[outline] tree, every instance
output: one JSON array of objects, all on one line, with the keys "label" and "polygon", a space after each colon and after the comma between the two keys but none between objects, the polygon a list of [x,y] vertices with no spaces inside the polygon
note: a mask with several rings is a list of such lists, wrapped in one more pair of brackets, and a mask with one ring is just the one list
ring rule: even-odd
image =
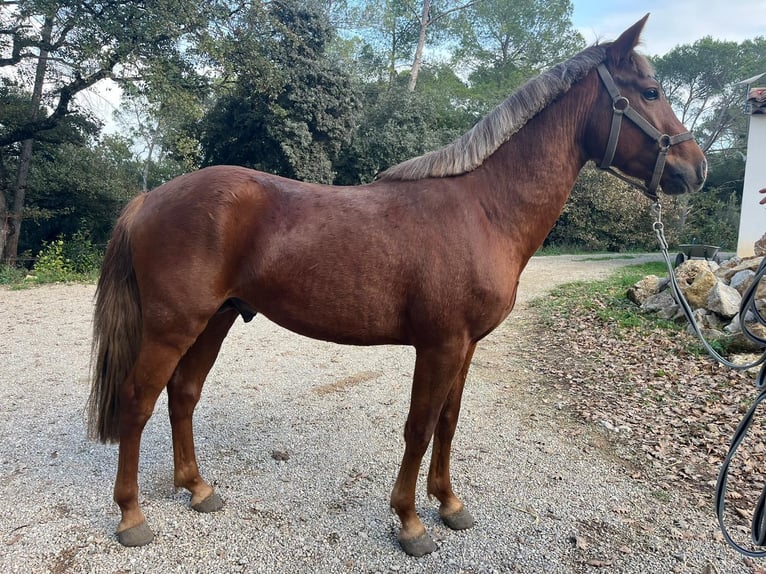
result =
[{"label": "tree", "polygon": [[[440,94],[437,90],[421,89],[411,93],[403,80],[400,84],[390,86],[385,83],[368,87],[365,102],[363,115],[350,143],[342,155],[343,159],[338,168],[338,183],[347,184],[366,183],[372,181],[379,172],[399,162],[435,149],[452,141],[467,130],[476,118],[454,108],[449,101],[448,90]],[[423,84],[431,83],[430,72],[426,67],[423,74]]]},{"label": "tree", "polygon": [[[238,15],[239,20],[232,28],[237,40],[230,45],[239,53],[243,45],[248,46],[258,66],[246,63],[230,72],[234,78],[231,88],[223,93],[203,121],[201,138],[205,164],[232,163],[270,171],[294,178],[322,182],[332,182],[334,175],[334,164],[342,146],[350,138],[359,109],[359,102],[352,79],[338,64],[327,57],[327,49],[335,34],[325,15],[297,0],[276,0],[262,7],[257,5]],[[230,40],[223,38],[223,45]]]},{"label": "tree", "polygon": [[731,145],[737,138],[732,135],[742,130],[735,125],[741,122],[741,108],[737,104],[743,95],[734,86],[743,67],[737,63],[739,48],[736,42],[718,41],[706,37],[690,45],[679,45],[663,56],[653,59],[653,64],[668,99],[679,114],[681,121],[691,130],[697,130],[703,151],[708,151],[716,145]]},{"label": "tree", "polygon": [[566,59],[583,48],[584,40],[574,28],[571,21],[573,8],[570,0],[521,0],[513,2],[502,0],[483,0],[473,4],[461,13],[460,21],[461,31],[460,47],[456,52],[456,58],[471,71],[469,78],[475,89],[476,97],[486,101],[488,106],[493,106],[504,98],[524,81],[559,61]]},{"label": "tree", "polygon": [[[743,113],[745,96],[744,88],[736,82],[766,70],[766,39],[760,37],[740,43],[714,40],[708,36],[691,44],[678,46],[663,56],[652,60],[666,95],[684,124],[695,133],[697,139],[708,158],[710,175],[706,185],[705,194],[679,198],[679,233],[686,239],[731,246],[731,237],[735,236],[737,223],[731,216],[741,203],[748,123],[748,117]],[[706,216],[718,222],[713,226],[703,224]]]},{"label": "tree", "polygon": [[199,167],[202,157],[197,131],[194,127],[202,118],[206,110],[206,100],[211,91],[210,83],[187,62],[171,57],[164,62],[158,62],[145,75],[141,82],[124,85],[122,108],[115,114],[125,130],[132,137],[137,154],[142,160],[141,173],[142,191],[147,191],[175,176]]},{"label": "tree", "polygon": [[419,33],[413,61],[410,71],[408,87],[409,91],[414,91],[422,65],[427,33],[430,28],[433,28],[434,24],[443,22],[449,26],[447,19],[475,4],[477,0],[470,0],[457,5],[445,4],[444,6],[436,5],[436,10],[432,11],[432,0],[423,0],[423,4],[419,27]]},{"label": "tree", "polygon": [[122,138],[111,136],[94,145],[79,144],[72,142],[52,145],[41,144],[31,170],[29,184],[28,225],[20,243],[20,253],[36,254],[44,242],[50,242],[60,237],[70,238],[74,236],[89,237],[96,245],[105,246],[114,222],[124,204],[140,191],[139,166],[133,158],[129,142]]},{"label": "tree", "polygon": [[148,11],[143,1],[107,2],[92,0],[20,0],[16,1],[0,1],[0,67],[12,70],[21,85],[28,86],[30,97],[24,119],[0,126],[0,149],[23,143],[14,190],[10,197],[8,187],[2,190],[3,199],[0,203],[0,255],[4,261],[13,262],[16,257],[24,210],[26,182],[34,142],[43,139],[77,109],[74,96],[108,77],[121,82],[131,82],[168,54],[184,52],[181,39],[207,25],[212,3],[199,3],[188,0],[155,0]]}]

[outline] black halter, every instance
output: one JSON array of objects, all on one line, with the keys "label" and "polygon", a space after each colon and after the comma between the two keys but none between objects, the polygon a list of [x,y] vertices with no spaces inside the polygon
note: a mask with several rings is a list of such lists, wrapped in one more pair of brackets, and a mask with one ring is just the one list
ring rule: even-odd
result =
[{"label": "black halter", "polygon": [[[610,134],[605,153],[599,168],[607,171],[636,187],[646,196],[654,201],[657,201],[657,191],[664,168],[669,148],[673,145],[692,139],[694,135],[688,131],[677,135],[671,136],[662,133],[631,107],[628,99],[621,95],[611,75],[603,63],[596,66],[600,77],[612,99],[613,111]],[[658,144],[658,153],[652,177],[648,186],[637,182],[620,173],[611,167],[619,136],[623,115],[627,117]]]}]

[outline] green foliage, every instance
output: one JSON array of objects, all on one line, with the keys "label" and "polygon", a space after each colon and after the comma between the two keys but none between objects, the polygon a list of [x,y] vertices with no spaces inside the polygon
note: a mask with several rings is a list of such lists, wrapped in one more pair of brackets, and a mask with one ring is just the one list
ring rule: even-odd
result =
[{"label": "green foliage", "polygon": [[475,98],[483,102],[486,111],[497,104],[528,79],[552,65],[569,57],[584,47],[584,40],[571,23],[573,7],[569,0],[518,0],[512,3],[505,0],[485,0],[471,4],[459,17],[460,44],[455,55],[470,63],[471,73],[469,78]]},{"label": "green foliage", "polygon": [[[656,239],[652,228],[653,218],[648,201],[636,190],[614,177],[587,165],[581,173],[557,223],[546,239],[544,245],[550,247],[565,245],[588,251],[601,251],[618,252],[656,249]],[[666,230],[670,241],[675,240],[672,226]]]},{"label": "green foliage", "polygon": [[43,248],[38,255],[37,259],[33,268],[33,276],[42,282],[60,282],[72,280],[76,275],[71,261],[65,256],[63,239],[57,239],[49,243],[44,243]]},{"label": "green foliage", "polygon": [[48,243],[44,243],[43,248],[39,253],[31,274],[36,282],[46,283],[91,280],[97,276],[103,255],[95,248],[86,235],[78,233],[69,241],[65,241],[62,236]]},{"label": "green foliage", "polygon": [[125,141],[113,137],[105,139],[95,146],[86,147],[67,144],[54,147],[40,148],[30,175],[25,225],[20,246],[21,251],[36,253],[45,240],[49,242],[60,236],[76,237],[78,233],[83,234],[96,244],[105,245],[117,216],[123,205],[140,191],[140,170],[138,164],[132,161],[131,152]]},{"label": "green foliage", "polygon": [[679,233],[679,243],[695,243],[719,246],[727,250],[736,249],[740,214],[740,201],[737,194],[730,194],[721,200],[714,189],[695,195],[689,198],[689,211],[684,229]]},{"label": "green foliage", "polygon": [[353,184],[370,182],[382,170],[409,158],[417,156],[451,142],[469,128],[472,117],[466,113],[460,114],[432,92],[422,91],[409,92],[405,86],[388,87],[380,85],[368,90],[363,116],[352,140],[338,166],[338,183]]},{"label": "green foliage", "polygon": [[[333,165],[344,143],[348,141],[360,105],[352,80],[339,64],[326,57],[326,49],[334,34],[325,16],[295,0],[283,0],[265,5],[265,13],[251,11],[242,23],[241,35],[257,36],[261,57],[268,62],[265,70],[246,68],[241,70],[232,90],[221,97],[205,119],[201,141],[205,156],[204,164],[231,163],[248,166],[303,180],[330,183],[334,177]],[[268,75],[268,82],[263,81],[263,75]]]},{"label": "green foliage", "polygon": [[26,269],[15,266],[0,263],[0,285],[7,285],[18,284],[22,282],[27,273]]}]

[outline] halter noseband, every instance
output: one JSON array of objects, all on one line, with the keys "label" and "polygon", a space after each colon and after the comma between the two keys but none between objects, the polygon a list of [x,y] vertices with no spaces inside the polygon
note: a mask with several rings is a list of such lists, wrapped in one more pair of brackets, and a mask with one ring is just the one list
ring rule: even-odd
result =
[{"label": "halter noseband", "polygon": [[[654,201],[657,201],[657,191],[664,168],[669,148],[673,145],[692,139],[694,135],[688,131],[672,136],[662,133],[631,107],[628,99],[621,95],[611,75],[602,62],[597,67],[600,78],[612,99],[613,113],[609,138],[604,156],[599,166],[600,169],[605,170],[636,187],[646,196]],[[623,116],[626,116],[644,132],[658,144],[658,155],[656,160],[652,177],[648,186],[638,183],[618,172],[611,167],[618,141]]]}]

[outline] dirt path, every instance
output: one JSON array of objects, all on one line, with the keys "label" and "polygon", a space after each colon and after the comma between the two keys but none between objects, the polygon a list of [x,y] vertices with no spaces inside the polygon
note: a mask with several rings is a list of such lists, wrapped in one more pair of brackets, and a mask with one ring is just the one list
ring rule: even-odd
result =
[{"label": "dirt path", "polygon": [[[80,285],[49,286],[21,291],[0,290],[0,501],[0,572],[206,572],[478,572],[751,573],[756,571],[716,539],[716,527],[710,509],[689,508],[678,498],[631,479],[631,472],[609,454],[598,434],[556,412],[556,398],[533,390],[535,345],[527,336],[533,317],[526,308],[527,301],[561,282],[598,277],[638,259],[595,260],[584,257],[535,257],[522,277],[517,307],[510,319],[479,347],[466,391],[453,457],[454,485],[478,520],[473,530],[453,533],[441,525],[436,506],[425,497],[422,482],[418,492],[417,509],[439,544],[438,552],[418,560],[402,555],[395,541],[397,519],[388,511],[388,498],[403,449],[401,434],[406,414],[414,352],[398,347],[357,348],[336,346],[295,336],[260,318],[235,326],[207,383],[194,423],[203,472],[227,501],[223,512],[203,516],[188,510],[188,494],[173,490],[169,423],[163,398],[144,433],[140,476],[141,500],[157,540],[143,549],[124,549],[112,536],[119,515],[111,499],[117,450],[85,441],[83,405],[86,399],[93,287]],[[286,462],[273,459],[274,450],[288,455]]]}]

